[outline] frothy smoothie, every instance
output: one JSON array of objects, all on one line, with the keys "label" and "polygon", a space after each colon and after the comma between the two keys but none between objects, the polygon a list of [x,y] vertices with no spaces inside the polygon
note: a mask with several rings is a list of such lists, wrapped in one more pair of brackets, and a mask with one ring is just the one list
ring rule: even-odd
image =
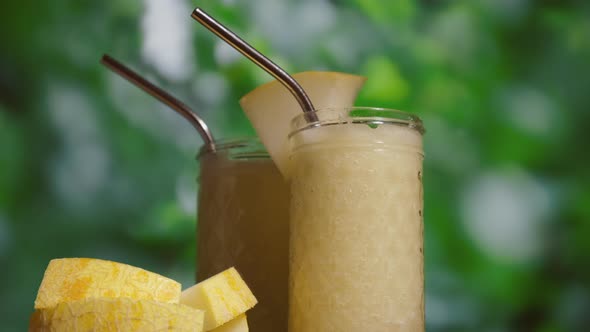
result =
[{"label": "frothy smoothie", "polygon": [[[323,121],[320,126],[313,126],[292,133],[289,178],[291,188],[289,332],[332,331],[346,332],[351,331],[424,331],[422,176],[422,134],[411,122],[395,121],[387,118],[357,119],[349,117],[347,110],[318,111]],[[398,112],[400,117],[406,118],[405,113]]]}]

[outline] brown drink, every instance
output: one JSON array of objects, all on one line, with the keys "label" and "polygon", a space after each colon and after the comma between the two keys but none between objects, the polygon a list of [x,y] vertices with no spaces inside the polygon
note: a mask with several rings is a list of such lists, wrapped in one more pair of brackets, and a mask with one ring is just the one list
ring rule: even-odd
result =
[{"label": "brown drink", "polygon": [[258,140],[249,139],[217,143],[215,152],[202,152],[199,156],[200,168],[200,189],[198,203],[197,246],[197,281],[201,281],[234,265],[260,302],[248,314],[248,323],[252,331],[263,332],[287,331],[288,280],[288,245],[289,197],[287,184]]}]

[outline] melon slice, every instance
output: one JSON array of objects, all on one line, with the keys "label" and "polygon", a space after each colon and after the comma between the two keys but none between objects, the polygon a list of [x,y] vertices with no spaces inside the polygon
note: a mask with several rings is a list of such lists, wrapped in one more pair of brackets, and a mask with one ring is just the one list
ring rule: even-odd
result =
[{"label": "melon slice", "polygon": [[243,314],[258,302],[248,287],[235,268],[232,267],[197,284],[183,291],[180,299],[180,303],[205,311],[204,326],[204,331],[209,331],[219,327]]},{"label": "melon slice", "polygon": [[104,332],[157,331],[192,332],[202,332],[204,315],[203,311],[179,304],[164,303],[151,300],[135,300],[127,298],[88,298],[79,301],[65,302],[50,308],[36,310],[31,317],[29,328],[29,332],[49,332],[60,331],[83,332]]},{"label": "melon slice", "polygon": [[215,329],[211,330],[211,332],[248,332],[249,330],[247,322],[246,314],[243,314]]},{"label": "melon slice", "polygon": [[[294,96],[279,82],[275,80],[259,87],[242,97],[240,101],[241,106],[276,165],[283,175],[287,177],[288,158],[290,151],[288,141],[288,135],[291,131],[291,120],[296,116],[302,114],[302,110]],[[335,72],[321,72],[311,71],[294,74],[294,78],[302,87],[308,95],[316,109],[332,107],[352,107],[357,95],[365,81],[365,77]]]},{"label": "melon slice", "polygon": [[113,298],[120,297],[153,300],[166,303],[178,303],[180,298],[181,286],[178,282],[146,270],[125,264],[105,260],[86,258],[65,258],[51,260],[46,270],[35,301],[35,309],[50,308],[62,302],[69,302],[88,298],[101,297]]}]

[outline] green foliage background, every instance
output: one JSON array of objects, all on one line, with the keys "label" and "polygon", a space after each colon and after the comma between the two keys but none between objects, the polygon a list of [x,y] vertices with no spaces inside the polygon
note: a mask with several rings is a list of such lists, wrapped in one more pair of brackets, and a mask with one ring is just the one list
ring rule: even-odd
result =
[{"label": "green foliage background", "polygon": [[370,78],[357,104],[397,108],[418,114],[425,121],[425,183],[426,294],[428,331],[582,331],[590,327],[590,177],[588,147],[590,140],[590,3],[586,1],[516,0],[430,1],[324,0],[311,1],[263,0],[190,1],[182,0],[56,1],[10,0],[0,3],[0,319],[3,331],[24,331],[46,263],[56,257],[89,256],[122,261],[164,274],[190,285],[193,279],[195,206],[197,165],[194,157],[202,142],[186,122],[97,63],[103,52],[116,57],[183,99],[205,118],[219,138],[254,135],[237,102],[240,96],[269,79],[267,74],[223,46],[214,36],[189,18],[192,7],[201,6],[291,72],[310,70],[333,70],[365,75]]}]

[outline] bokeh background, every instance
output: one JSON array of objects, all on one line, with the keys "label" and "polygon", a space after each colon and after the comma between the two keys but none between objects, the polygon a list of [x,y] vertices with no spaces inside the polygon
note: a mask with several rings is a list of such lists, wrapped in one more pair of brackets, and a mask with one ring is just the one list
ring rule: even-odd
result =
[{"label": "bokeh background", "polygon": [[335,70],[365,75],[370,78],[357,104],[398,108],[418,114],[425,122],[426,315],[428,331],[584,331],[590,329],[590,1],[511,0],[430,1],[326,0],[307,1],[251,0],[197,1],[179,0],[55,1],[4,0],[0,5],[0,313],[1,331],[25,331],[39,282],[50,258],[85,256],[117,260],[152,270],[190,284],[194,273],[194,235],[198,165],[194,157],[202,143],[190,125],[144,93],[98,64],[102,53],[109,53],[183,99],[203,116],[218,137],[240,137],[254,133],[239,107],[238,98],[271,78],[203,28],[189,17],[192,8],[200,5],[290,72],[309,70]]}]

